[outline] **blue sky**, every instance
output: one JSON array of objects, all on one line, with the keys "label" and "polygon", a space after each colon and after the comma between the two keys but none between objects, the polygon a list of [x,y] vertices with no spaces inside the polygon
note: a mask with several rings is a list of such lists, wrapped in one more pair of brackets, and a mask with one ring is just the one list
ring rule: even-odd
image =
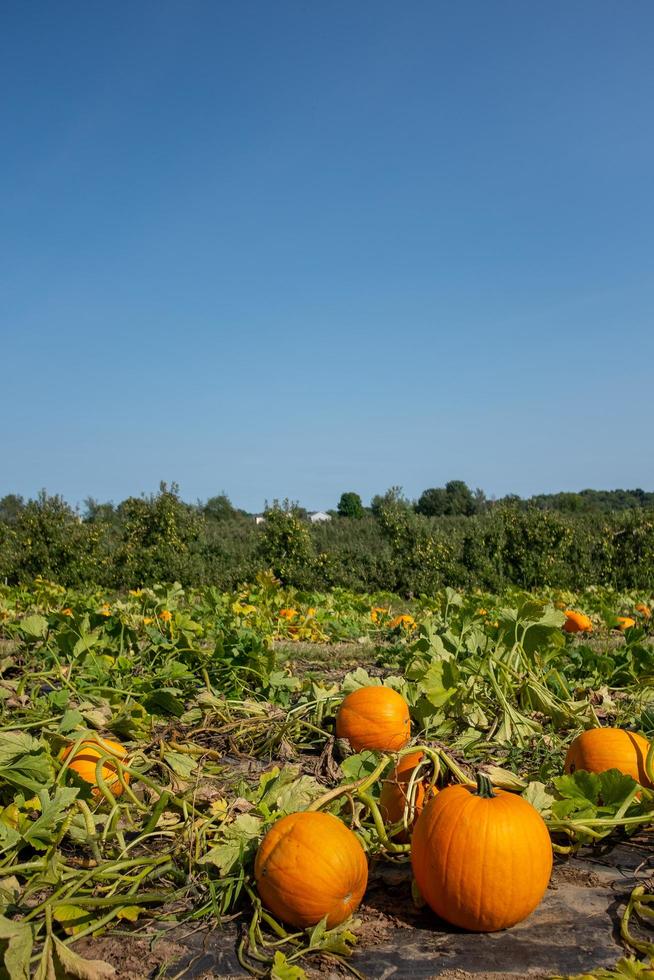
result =
[{"label": "blue sky", "polygon": [[0,491],[34,495],[42,486],[75,502],[89,496],[117,501],[176,479],[186,500],[226,491],[239,506],[260,510],[265,498],[290,496],[311,508],[334,506],[343,489],[369,496],[399,483],[411,497],[456,477],[495,495],[616,486],[654,488],[652,357],[654,353],[654,130],[654,6],[648,1],[581,0],[444,2],[440,0],[331,2],[158,0],[151,2],[25,4],[4,4],[0,34],[0,439]]}]

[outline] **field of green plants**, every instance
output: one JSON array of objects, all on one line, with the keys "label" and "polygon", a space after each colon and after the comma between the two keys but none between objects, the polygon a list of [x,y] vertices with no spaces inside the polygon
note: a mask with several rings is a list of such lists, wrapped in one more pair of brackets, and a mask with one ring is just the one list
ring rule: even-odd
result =
[{"label": "field of green plants", "polygon": [[[567,749],[581,732],[602,728],[654,736],[654,594],[591,587],[582,592],[508,590],[500,594],[447,589],[409,602],[387,593],[363,595],[340,589],[321,594],[283,587],[271,572],[262,572],[251,587],[232,592],[159,586],[120,593],[75,591],[38,578],[29,586],[0,586],[0,977],[30,978],[131,976],[93,953],[103,936],[130,938],[149,930],[224,929],[232,940],[243,973],[282,980],[329,972],[356,975],[366,901],[343,922],[311,911],[327,886],[310,883],[330,840],[316,831],[314,855],[305,840],[305,885],[291,888],[298,867],[277,867],[288,883],[281,917],[255,869],[256,854],[270,829],[289,815],[328,813],[355,835],[370,868],[391,865],[420,876],[426,840],[412,853],[412,829],[437,799],[457,786],[491,786],[506,805],[522,798],[547,826],[556,862],[647,833],[654,820],[654,752],[644,748],[637,772],[630,775],[614,732],[607,732],[608,763],[592,773],[577,765],[564,772]],[[383,687],[401,694],[410,711],[411,731],[403,743],[372,746],[344,725],[343,699],[354,692]],[[618,914],[624,949],[617,965],[585,976],[654,977],[654,944],[647,931],[654,914],[654,894],[645,884],[625,896]],[[142,976],[176,975],[173,964],[143,964]],[[366,708],[372,742],[387,722]],[[483,863],[490,855],[475,855],[479,886],[484,892]],[[300,927],[287,909],[292,898],[302,906]],[[388,792],[400,789],[401,807],[393,813]]]}]

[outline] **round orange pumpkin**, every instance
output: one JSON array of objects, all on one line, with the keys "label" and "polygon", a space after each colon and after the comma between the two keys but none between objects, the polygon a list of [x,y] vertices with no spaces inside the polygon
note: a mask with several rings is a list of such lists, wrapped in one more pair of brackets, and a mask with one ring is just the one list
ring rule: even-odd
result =
[{"label": "round orange pumpkin", "polygon": [[409,709],[405,700],[396,690],[382,686],[370,686],[357,689],[345,697],[339,709],[336,720],[336,737],[347,739],[355,752],[365,749],[381,751],[398,751],[408,743],[411,731]]},{"label": "round orange pumpkin", "polygon": [[599,773],[612,769],[617,769],[623,773],[631,776],[642,785],[647,787],[651,786],[645,767],[645,762],[649,748],[649,743],[645,737],[639,734],[621,729],[608,727],[591,729],[583,732],[572,741],[566,755],[564,768],[566,773],[573,773],[578,770]]},{"label": "round orange pumpkin", "polygon": [[[414,771],[424,758],[423,753],[419,751],[407,754],[401,758],[391,774],[382,784],[380,799],[380,812],[386,823],[395,824],[402,820],[407,805],[409,788]],[[408,813],[409,829],[413,827],[423,808],[427,794],[432,795],[436,790],[430,788],[427,779],[418,778],[414,783],[413,802],[412,811]],[[394,836],[399,842],[406,842],[409,836],[405,830],[399,830]]]},{"label": "round orange pumpkin", "polygon": [[563,626],[564,631],[571,633],[582,632],[592,632],[593,627],[591,619],[587,616],[579,612],[572,610],[565,610],[566,620]]},{"label": "round orange pumpkin", "polygon": [[[117,759],[124,760],[128,754],[127,750],[119,743],[108,739],[98,739],[98,741],[92,740],[82,742],[78,747],[67,767],[78,774],[80,778],[93,785],[92,794],[97,797],[103,794],[97,783],[96,768],[98,760],[103,753],[108,753]],[[123,791],[123,787],[119,779],[114,779],[117,773],[117,768],[110,758],[106,758],[102,764],[101,773],[103,779],[114,796],[120,796]],[[74,746],[70,745],[62,754],[62,760],[66,760],[72,754]],[[125,783],[129,783],[129,774],[124,773]]]},{"label": "round orange pumpkin", "polygon": [[528,916],[538,905],[547,887],[552,870],[552,847],[548,831],[539,813],[522,797],[499,790],[494,792],[488,776],[478,775],[477,787],[458,785],[448,787],[427,803],[415,826],[412,839],[412,864],[415,880],[424,899],[438,916],[456,926],[473,931],[495,931],[510,927]]},{"label": "round orange pumpkin", "polygon": [[368,869],[366,856],[356,836],[336,817],[329,813],[305,811],[284,816],[268,831],[257,852],[254,871],[258,892],[264,904],[276,917],[297,928],[303,929],[315,925],[326,915],[328,928],[333,928],[349,917],[359,906],[367,885]]}]

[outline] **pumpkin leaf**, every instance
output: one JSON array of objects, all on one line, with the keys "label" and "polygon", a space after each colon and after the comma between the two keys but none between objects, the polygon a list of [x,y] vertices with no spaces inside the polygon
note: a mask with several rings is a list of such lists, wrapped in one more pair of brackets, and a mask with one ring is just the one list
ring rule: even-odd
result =
[{"label": "pumpkin leaf", "polygon": [[522,795],[542,816],[551,813],[554,797],[548,793],[543,783],[538,781],[531,781]]},{"label": "pumpkin leaf", "polygon": [[16,902],[21,891],[21,887],[17,878],[12,875],[0,880],[0,912],[4,912],[8,906]]},{"label": "pumpkin leaf", "polygon": [[154,715],[171,715],[177,717],[181,717],[185,710],[185,703],[178,698],[173,690],[162,688],[148,695],[143,704],[146,710]]},{"label": "pumpkin leaf", "polygon": [[117,918],[131,922],[136,922],[138,919],[140,914],[145,911],[145,908],[137,905],[126,905],[118,910],[117,914]]},{"label": "pumpkin leaf", "polygon": [[637,784],[633,777],[623,773],[616,769],[612,769],[600,774],[599,799],[602,805],[619,807],[633,790]]},{"label": "pumpkin leaf", "polygon": [[41,812],[37,818],[22,835],[25,842],[38,850],[45,850],[52,842],[56,831],[67,815],[70,806],[77,797],[79,792],[77,788],[67,787],[57,787],[51,799],[46,792],[42,792],[39,796],[41,804]]},{"label": "pumpkin leaf", "polygon": [[289,963],[285,954],[278,950],[275,953],[271,967],[270,976],[271,980],[306,980],[307,976],[306,972],[300,967],[294,964]]},{"label": "pumpkin leaf", "polygon": [[319,946],[315,947],[323,951],[349,957],[353,951],[353,947],[357,942],[357,938],[352,929],[357,928],[360,924],[360,920],[350,919],[331,930],[326,931],[322,937]]},{"label": "pumpkin leaf", "polygon": [[56,937],[52,937],[54,944],[54,951],[57,959],[67,977],[78,978],[78,980],[107,980],[116,974],[114,967],[104,961],[98,960],[88,960],[73,951]]},{"label": "pumpkin leaf", "polygon": [[58,732],[63,735],[66,735],[74,731],[80,727],[84,727],[84,716],[76,709],[68,709],[65,712],[58,726]]},{"label": "pumpkin leaf", "polygon": [[279,812],[290,813],[306,809],[309,804],[321,794],[323,790],[314,778],[308,775],[302,775],[282,790],[277,799],[277,808]]},{"label": "pumpkin leaf", "polygon": [[196,771],[198,764],[197,759],[191,756],[171,750],[164,753],[164,761],[173,771],[177,776],[184,780],[190,779],[192,774]]},{"label": "pumpkin leaf", "polygon": [[341,769],[345,778],[345,782],[350,783],[370,775],[376,767],[379,761],[378,753],[368,750],[363,750],[362,752],[349,756],[341,762]]},{"label": "pumpkin leaf", "polygon": [[83,930],[92,921],[93,916],[88,910],[73,904],[64,904],[55,906],[53,913],[53,917],[62,927],[68,936],[73,936]]},{"label": "pumpkin leaf", "polygon": [[24,618],[18,625],[18,628],[27,640],[36,640],[46,636],[48,628],[48,623],[44,616],[36,614]]},{"label": "pumpkin leaf", "polygon": [[342,683],[342,689],[345,694],[349,693],[361,687],[376,686],[381,686],[381,680],[377,677],[371,677],[364,668],[360,667],[355,670],[346,674]]},{"label": "pumpkin leaf", "polygon": [[2,961],[6,970],[6,975],[13,980],[30,980],[30,961],[33,944],[33,936],[31,928],[28,923],[15,922],[0,915],[0,949],[2,953]]},{"label": "pumpkin leaf", "polygon": [[54,782],[54,767],[45,747],[35,738],[27,733],[12,731],[0,733],[0,779],[10,784],[33,794]]},{"label": "pumpkin leaf", "polygon": [[7,766],[19,759],[25,754],[41,751],[42,747],[39,741],[28,733],[17,731],[5,731],[0,734],[0,767]]},{"label": "pumpkin leaf", "polygon": [[261,818],[251,814],[247,813],[240,815],[224,829],[222,842],[212,848],[203,856],[199,860],[198,864],[212,864],[224,875],[231,873],[238,865],[248,863],[254,854],[262,828],[263,822]]}]

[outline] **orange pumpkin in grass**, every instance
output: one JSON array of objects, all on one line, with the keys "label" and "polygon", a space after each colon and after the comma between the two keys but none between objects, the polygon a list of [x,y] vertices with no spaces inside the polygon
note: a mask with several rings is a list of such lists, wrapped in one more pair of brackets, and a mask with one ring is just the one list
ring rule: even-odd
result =
[{"label": "orange pumpkin in grass", "polygon": [[276,822],[263,839],[256,856],[254,871],[258,892],[265,906],[277,917],[286,923],[299,929],[311,928],[327,916],[327,928],[331,929],[347,919],[359,906],[367,885],[368,869],[366,856],[356,836],[336,817],[329,813],[304,811],[288,815]]},{"label": "orange pumpkin in grass", "polygon": [[[128,752],[120,743],[107,739],[100,739],[96,740],[83,741],[76,750],[69,763],[68,768],[78,774],[80,778],[93,785],[92,794],[97,797],[103,794],[97,783],[97,763],[102,754],[106,753],[122,761],[126,759]],[[103,779],[114,796],[120,796],[123,791],[123,787],[119,779],[114,779],[117,774],[117,768],[109,756],[102,764],[101,773]],[[61,754],[62,761],[66,761],[73,751],[75,746],[71,745]],[[125,783],[129,783],[129,774],[124,774]]]},{"label": "orange pumpkin in grass", "polygon": [[591,619],[584,614],[573,610],[565,610],[566,621],[563,625],[563,630],[570,633],[583,632],[592,632],[593,627]]},{"label": "orange pumpkin in grass", "polygon": [[[410,783],[416,768],[424,760],[424,754],[420,751],[407,754],[401,758],[390,776],[383,781],[380,798],[380,812],[386,823],[395,824],[402,820],[407,805]],[[429,787],[427,779],[419,778],[414,782],[413,812],[408,814],[409,828],[413,827],[423,809],[426,799],[438,791]],[[400,842],[408,842],[409,834],[404,830],[400,830],[393,836]]]},{"label": "orange pumpkin in grass", "polygon": [[579,769],[594,773],[599,773],[612,769],[617,769],[621,772],[632,777],[643,786],[651,787],[645,767],[645,763],[649,748],[649,743],[645,737],[639,734],[621,729],[608,727],[591,729],[583,732],[572,741],[566,755],[564,767],[566,773],[573,773]]},{"label": "orange pumpkin in grass", "polygon": [[507,928],[527,917],[538,905],[547,887],[552,869],[552,848],[549,833],[539,813],[522,797],[500,790],[494,791],[488,777],[480,774],[476,786],[452,785],[439,792],[425,807],[414,828],[411,857],[414,876],[422,896],[435,913],[447,922],[467,930],[489,932]]},{"label": "orange pumpkin in grass", "polygon": [[624,632],[626,630],[631,628],[636,625],[636,621],[631,617],[617,617],[617,629]]},{"label": "orange pumpkin in grass", "polygon": [[396,690],[382,686],[370,686],[357,689],[346,696],[339,709],[336,720],[336,737],[347,739],[355,752],[365,749],[381,751],[398,751],[408,743],[411,731],[409,709],[405,700]]}]

